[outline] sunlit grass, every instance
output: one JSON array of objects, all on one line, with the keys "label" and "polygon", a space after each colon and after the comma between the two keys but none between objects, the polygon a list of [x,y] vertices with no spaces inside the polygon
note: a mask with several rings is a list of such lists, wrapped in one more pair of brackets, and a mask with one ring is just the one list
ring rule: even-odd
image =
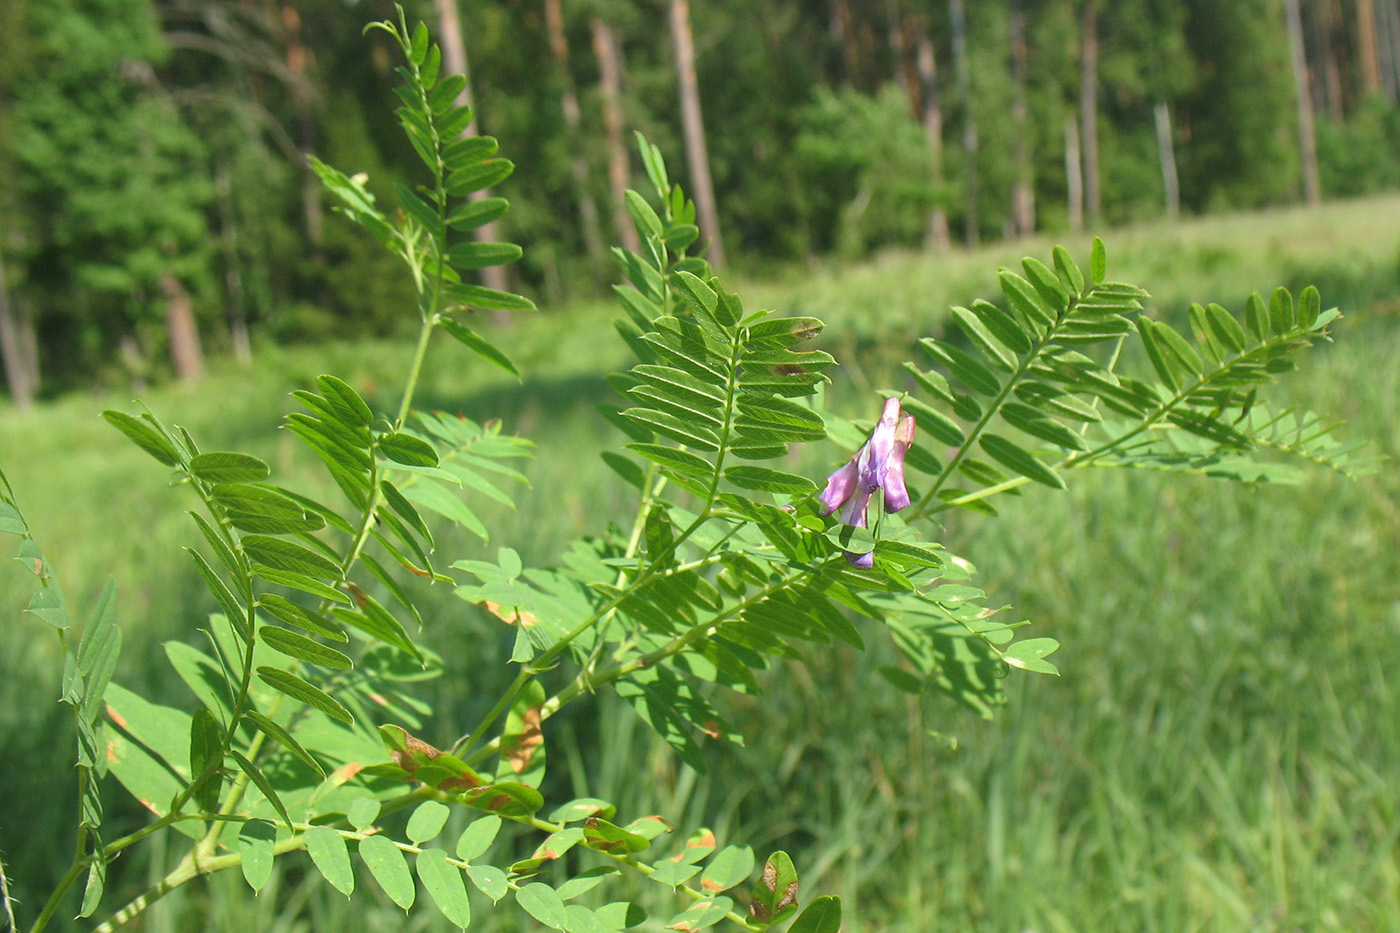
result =
[{"label": "sunlit grass", "polygon": [[[1004,504],[1002,518],[952,517],[941,537],[978,565],[982,585],[1065,646],[1054,658],[1065,676],[1012,678],[1010,706],[988,724],[939,703],[912,704],[875,673],[892,655],[877,631],[866,629],[869,652],[813,648],[811,669],[782,665],[766,678],[766,697],[725,700],[750,742],[747,750],[715,749],[712,777],[698,779],[675,763],[626,712],[602,696],[552,721],[551,767],[568,792],[614,798],[631,817],[657,811],[687,827],[706,821],[728,841],[791,849],[804,873],[804,889],[848,896],[847,930],[1400,930],[1400,809],[1393,790],[1400,770],[1400,573],[1400,485],[1387,470],[1357,483],[1315,473],[1304,486],[1248,490],[1202,479],[1084,471],[1065,495],[1036,490]],[[1175,314],[1187,300],[1214,299],[1236,306],[1249,290],[1318,280],[1325,302],[1344,306],[1336,344],[1311,351],[1285,397],[1350,419],[1349,435],[1373,439],[1382,454],[1400,456],[1400,374],[1392,349],[1400,335],[1400,196],[1130,229],[1108,236],[1111,276],[1143,283],[1159,300],[1152,313]],[[192,634],[212,606],[179,548],[195,538],[182,510],[193,505],[162,469],[96,417],[102,407],[132,408],[128,394],[65,397],[27,415],[0,410],[0,459],[40,540],[81,612],[108,574],[117,577],[127,646],[119,679],[143,691],[171,684],[155,642]],[[507,543],[532,562],[551,561],[571,539],[627,517],[628,493],[595,456],[620,439],[591,409],[608,395],[600,375],[625,359],[606,306],[546,310],[499,336],[526,373],[523,386],[444,343],[433,352],[422,404],[492,418],[540,444],[514,511],[482,507],[493,541],[454,534],[439,543],[448,560]],[[769,283],[733,283],[748,305],[827,318],[824,345],[843,360],[833,405],[856,411],[868,401],[851,389],[882,384],[916,337],[942,325],[947,305],[993,294],[996,268],[1050,248],[1037,240],[948,255],[888,254],[856,268],[786,271]],[[25,822],[0,821],[0,842],[28,904],[68,859],[69,755],[54,740],[55,651],[47,630],[19,613],[31,585],[15,564],[0,577],[0,604],[9,607],[0,650],[0,795]],[[206,449],[244,448],[272,462],[277,481],[333,498],[335,491],[278,425],[292,390],[329,371],[356,385],[380,411],[392,410],[408,346],[381,343],[260,350],[254,370],[223,364],[199,387],[164,386],[144,395],[157,415],[188,427]],[[150,915],[149,929],[273,929],[278,905],[300,910],[282,929],[441,929],[441,918],[403,919],[388,903],[352,904],[292,868],[254,902],[233,875],[178,894]],[[470,609],[445,592],[431,600],[429,640],[446,655],[450,676],[434,686],[443,734],[453,734],[454,712],[494,687],[501,654]],[[813,453],[799,468],[819,477],[841,453]],[[133,807],[116,807],[116,822],[140,819]],[[514,918],[481,929],[519,930]]]}]

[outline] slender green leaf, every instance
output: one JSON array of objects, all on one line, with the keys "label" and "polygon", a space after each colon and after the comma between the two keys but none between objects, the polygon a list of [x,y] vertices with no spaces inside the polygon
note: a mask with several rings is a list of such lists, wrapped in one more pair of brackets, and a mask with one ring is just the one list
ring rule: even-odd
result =
[{"label": "slender green leaf", "polygon": [[266,777],[252,762],[236,749],[229,749],[228,754],[235,759],[241,770],[245,773],[282,818],[285,825],[291,830],[291,819],[279,796]]},{"label": "slender green leaf", "polygon": [[353,661],[344,653],[324,645],[310,638],[277,626],[264,625],[257,630],[261,640],[275,651],[303,662],[337,670],[348,670],[354,667]]},{"label": "slender green leaf", "polygon": [[257,481],[266,478],[270,473],[270,468],[264,461],[250,455],[236,452],[207,452],[194,457],[190,462],[190,471],[197,479],[212,484],[244,483]]},{"label": "slender green leaf", "polygon": [[1026,450],[996,434],[986,433],[979,440],[980,445],[992,458],[1017,473],[1042,484],[1058,489],[1065,488],[1064,481],[1057,473]]},{"label": "slender green leaf", "polygon": [[191,779],[199,779],[202,775],[206,777],[197,787],[196,800],[201,810],[207,813],[218,809],[222,786],[218,771],[223,766],[222,745],[222,731],[209,709],[201,707],[194,712],[191,722],[189,756]]},{"label": "slender green leaf", "polygon": [[257,671],[258,676],[271,687],[295,700],[317,709],[334,719],[348,725],[353,724],[353,717],[341,704],[323,690],[314,686],[296,675],[286,671],[268,666],[258,666]]},{"label": "slender green leaf", "polygon": [[305,763],[324,779],[325,775],[324,769],[294,737],[281,726],[257,710],[248,710],[245,714],[265,735],[282,745],[288,751]]},{"label": "slender green leaf", "polygon": [[241,543],[243,549],[252,560],[276,570],[305,575],[324,580],[338,580],[341,574],[338,566],[322,555],[306,547],[284,539],[258,534],[249,534],[244,536]]},{"label": "slender green leaf", "polygon": [[164,465],[173,467],[179,463],[179,454],[174,445],[162,434],[144,422],[125,413],[113,410],[104,410],[101,416],[136,444]]}]

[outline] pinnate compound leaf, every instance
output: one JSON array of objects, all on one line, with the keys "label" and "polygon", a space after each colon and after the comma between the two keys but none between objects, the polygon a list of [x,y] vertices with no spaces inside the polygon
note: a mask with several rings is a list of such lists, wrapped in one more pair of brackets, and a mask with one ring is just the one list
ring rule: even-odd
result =
[{"label": "pinnate compound leaf", "polygon": [[374,834],[359,841],[359,855],[376,881],[390,899],[405,911],[411,908],[416,898],[416,886],[402,851],[393,842],[381,835]]},{"label": "pinnate compound leaf", "polygon": [[839,898],[832,896],[824,896],[816,899],[788,929],[787,933],[839,933],[841,928],[842,912]]},{"label": "pinnate compound leaf", "polygon": [[471,922],[471,907],[461,870],[449,862],[447,854],[441,849],[431,848],[418,853],[415,866],[418,876],[441,913],[451,922],[464,929],[469,927]]},{"label": "pinnate compound leaf", "polygon": [[244,879],[255,893],[259,891],[270,881],[274,860],[274,847],[276,839],[276,829],[274,825],[262,820],[249,820],[242,825],[238,836],[237,849],[242,858],[240,865]]},{"label": "pinnate compound leaf", "polygon": [[524,910],[541,923],[552,929],[561,930],[566,929],[567,915],[563,902],[558,893],[548,885],[536,882],[520,887],[516,893],[516,900]]},{"label": "pinnate compound leaf", "polygon": [[348,725],[353,724],[353,717],[341,704],[324,691],[290,672],[264,665],[257,668],[257,674],[267,685],[292,698],[319,710],[334,719]]},{"label": "pinnate compound leaf", "polygon": [[336,889],[348,896],[354,892],[355,878],[345,840],[338,831],[326,826],[310,826],[305,833],[306,849],[317,869]]}]

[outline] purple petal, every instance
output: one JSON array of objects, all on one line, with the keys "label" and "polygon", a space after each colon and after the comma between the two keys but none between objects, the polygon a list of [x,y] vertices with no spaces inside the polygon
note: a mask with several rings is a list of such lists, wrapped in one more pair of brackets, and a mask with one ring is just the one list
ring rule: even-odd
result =
[{"label": "purple petal", "polygon": [[873,551],[865,554],[856,554],[846,551],[845,556],[849,564],[860,569],[872,569],[874,561]]},{"label": "purple petal", "polygon": [[820,514],[827,515],[835,511],[850,497],[856,486],[857,476],[857,468],[854,459],[832,473],[828,478],[826,486],[819,496],[822,506]]},{"label": "purple petal", "polygon": [[908,506],[911,500],[906,488],[903,473],[903,460],[902,456],[892,460],[886,473],[884,487],[884,498],[885,510],[891,513],[896,512]]},{"label": "purple petal", "polygon": [[863,528],[867,528],[867,508],[873,491],[860,486],[851,498],[849,507],[843,519],[845,524]]}]

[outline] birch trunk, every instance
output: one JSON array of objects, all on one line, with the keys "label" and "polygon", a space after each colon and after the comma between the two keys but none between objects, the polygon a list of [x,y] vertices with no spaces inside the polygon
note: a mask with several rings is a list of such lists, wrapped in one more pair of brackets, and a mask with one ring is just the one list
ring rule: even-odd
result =
[{"label": "birch trunk", "polygon": [[1159,100],[1154,107],[1154,118],[1157,136],[1159,153],[1164,185],[1165,207],[1168,219],[1174,222],[1180,218],[1180,200],[1179,183],[1175,158],[1170,113],[1167,103]]},{"label": "birch trunk", "polygon": [[26,360],[23,344],[10,303],[3,258],[0,254],[0,360],[3,364],[8,388],[15,406],[22,411],[32,407],[34,391],[38,387],[30,382],[30,367]]}]

